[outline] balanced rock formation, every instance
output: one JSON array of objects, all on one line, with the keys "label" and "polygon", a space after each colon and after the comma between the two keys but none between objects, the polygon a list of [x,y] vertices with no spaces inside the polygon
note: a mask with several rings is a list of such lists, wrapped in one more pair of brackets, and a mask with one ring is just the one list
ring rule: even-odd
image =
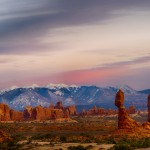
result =
[{"label": "balanced rock formation", "polygon": [[8,106],[8,105],[1,103],[0,104],[0,108],[1,112],[0,121],[10,121],[11,120],[10,115],[10,110]]},{"label": "balanced rock formation", "polygon": [[136,121],[131,118],[130,117],[128,114],[128,113],[124,106],[124,92],[123,94],[122,90],[119,90],[116,95],[115,104],[118,108],[118,129],[131,129],[135,127],[138,127],[139,125]]},{"label": "balanced rock formation", "polygon": [[148,98],[147,104],[148,110],[148,122],[150,122],[150,95],[149,93]]}]

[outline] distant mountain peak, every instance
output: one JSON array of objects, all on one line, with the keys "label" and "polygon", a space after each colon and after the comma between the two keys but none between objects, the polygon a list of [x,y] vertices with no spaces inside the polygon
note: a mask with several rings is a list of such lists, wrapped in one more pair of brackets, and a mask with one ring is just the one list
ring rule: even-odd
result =
[{"label": "distant mountain peak", "polygon": [[21,88],[33,88],[31,89],[37,88],[40,86],[36,84],[33,84],[29,86],[24,86]]},{"label": "distant mountain peak", "polygon": [[57,89],[63,88],[67,88],[71,87],[74,88],[75,87],[76,88],[80,86],[74,85],[67,85],[62,83],[60,84],[55,84],[51,83],[47,85],[46,84],[46,88],[54,89],[59,88]]},{"label": "distant mountain peak", "polygon": [[129,86],[127,85],[119,85],[115,88],[120,89],[124,92],[127,93],[131,93],[129,94],[133,93],[133,94],[138,92]]},{"label": "distant mountain peak", "polygon": [[9,87],[11,88],[6,88],[0,91],[0,94],[2,94],[8,91],[9,91],[19,88],[19,87],[15,85],[13,86]]}]

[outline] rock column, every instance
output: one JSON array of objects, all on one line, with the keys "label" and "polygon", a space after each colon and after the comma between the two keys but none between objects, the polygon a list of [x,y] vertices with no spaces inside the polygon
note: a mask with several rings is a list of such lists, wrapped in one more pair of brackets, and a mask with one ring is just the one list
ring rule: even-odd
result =
[{"label": "rock column", "polygon": [[150,122],[150,93],[148,96],[147,108],[148,106],[148,122]]},{"label": "rock column", "polygon": [[130,117],[128,114],[128,113],[124,106],[124,93],[121,91],[123,90],[119,90],[116,95],[115,104],[118,108],[118,129],[131,129],[137,126],[139,126],[138,123],[131,118]]}]

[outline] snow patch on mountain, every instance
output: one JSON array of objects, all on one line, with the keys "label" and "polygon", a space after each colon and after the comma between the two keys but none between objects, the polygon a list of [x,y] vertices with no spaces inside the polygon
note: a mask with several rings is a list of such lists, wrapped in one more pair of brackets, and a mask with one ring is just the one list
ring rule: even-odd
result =
[{"label": "snow patch on mountain", "polygon": [[115,88],[120,89],[122,89],[123,92],[127,94],[137,94],[137,91],[130,87],[131,86],[125,85],[119,85]]},{"label": "snow patch on mountain", "polygon": [[61,91],[58,91],[54,92],[54,93],[59,96],[63,96],[64,95]]},{"label": "snow patch on mountain", "polygon": [[4,94],[6,92],[19,88],[18,86],[12,86],[12,87],[4,89],[0,91],[0,94]]},{"label": "snow patch on mountain", "polygon": [[39,85],[35,84],[33,84],[29,86],[24,86],[20,88],[30,88],[34,89],[39,87]]},{"label": "snow patch on mountain", "polygon": [[18,105],[20,110],[21,109],[22,109],[27,106],[37,106],[37,104],[39,105],[46,106],[50,104],[50,102],[48,100],[37,93],[33,91],[29,90],[30,91],[27,91],[19,95],[18,97],[14,98],[14,100],[10,103],[11,105],[11,107],[18,109]]}]

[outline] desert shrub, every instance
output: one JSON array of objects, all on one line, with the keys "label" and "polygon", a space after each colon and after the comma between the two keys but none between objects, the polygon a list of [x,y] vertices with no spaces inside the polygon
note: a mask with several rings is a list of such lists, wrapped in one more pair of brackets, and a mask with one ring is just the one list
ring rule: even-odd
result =
[{"label": "desert shrub", "polygon": [[61,142],[66,142],[67,140],[68,139],[64,136],[61,136],[60,139]]},{"label": "desert shrub", "polygon": [[106,143],[109,144],[116,144],[116,142],[114,138],[108,138],[107,140],[106,138]]},{"label": "desert shrub", "polygon": [[90,145],[86,147],[86,150],[90,150],[94,148],[92,147],[94,146]]},{"label": "desert shrub", "polygon": [[51,139],[52,135],[50,134],[37,134],[31,137],[32,140],[40,140],[47,139]]},{"label": "desert shrub", "polygon": [[115,150],[132,150],[134,149],[130,146],[126,144],[117,144],[112,148],[110,149]]},{"label": "desert shrub", "polygon": [[21,145],[20,145],[13,141],[8,141],[10,142],[6,142],[0,143],[0,150],[16,150],[20,149]]},{"label": "desert shrub", "polygon": [[51,147],[55,146],[53,145],[55,144],[50,142],[49,144]]},{"label": "desert shrub", "polygon": [[146,148],[150,147],[150,138],[145,138],[142,143],[142,148]]},{"label": "desert shrub", "polygon": [[135,148],[146,148],[150,147],[150,138],[146,138],[139,140],[135,140],[131,142],[131,146]]},{"label": "desert shrub", "polygon": [[26,139],[26,137],[22,134],[15,134],[11,136],[12,139],[17,142],[18,141],[20,141]]},{"label": "desert shrub", "polygon": [[69,145],[68,150],[87,150],[84,146],[80,145],[78,146],[70,146]]},{"label": "desert shrub", "polygon": [[86,143],[90,143],[93,142],[89,139],[87,139],[83,142]]}]

